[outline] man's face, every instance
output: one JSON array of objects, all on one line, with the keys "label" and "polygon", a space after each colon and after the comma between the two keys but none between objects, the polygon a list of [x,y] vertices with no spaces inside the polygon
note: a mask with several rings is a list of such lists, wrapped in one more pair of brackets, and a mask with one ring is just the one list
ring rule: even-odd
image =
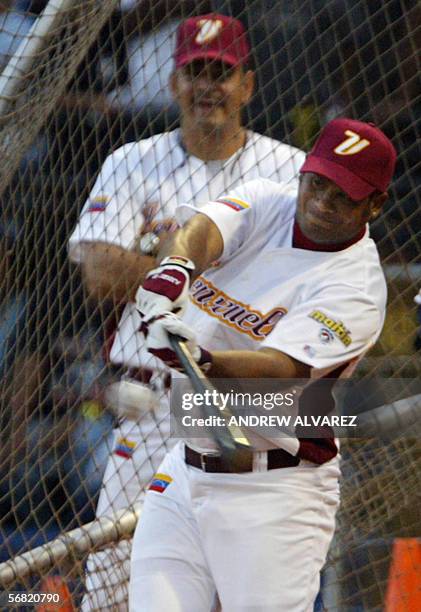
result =
[{"label": "man's face", "polygon": [[357,202],[353,200],[332,181],[320,175],[313,173],[302,173],[300,179],[296,218],[305,236],[317,243],[330,244],[345,242],[352,239],[358,234],[368,221],[374,218],[378,215],[387,196],[379,193]]},{"label": "man's face", "polygon": [[249,100],[252,94],[254,82],[252,71],[244,71],[242,67],[232,67],[218,60],[201,60],[195,60],[183,67],[178,69],[173,73],[171,83],[173,96],[179,105],[184,125],[204,129],[223,129],[232,124],[241,125],[241,109]]}]

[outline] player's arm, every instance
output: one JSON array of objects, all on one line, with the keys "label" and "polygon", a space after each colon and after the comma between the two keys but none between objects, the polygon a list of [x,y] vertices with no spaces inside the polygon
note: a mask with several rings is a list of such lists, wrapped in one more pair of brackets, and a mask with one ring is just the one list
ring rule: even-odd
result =
[{"label": "player's arm", "polygon": [[[197,351],[193,350],[196,354],[199,365],[210,365],[210,369],[205,368],[209,377],[220,378],[308,378],[312,367],[274,348],[267,348],[256,351],[235,350],[231,351],[215,351],[211,353],[204,351],[197,345]],[[224,242],[218,226],[206,215],[200,213],[195,215],[165,243],[160,251],[157,259],[160,263],[164,258],[174,256],[181,256],[194,261],[195,269],[192,273],[193,277],[198,275],[210,267],[212,263],[220,258],[224,249]],[[163,352],[160,348],[154,353],[153,344],[153,335],[156,328],[160,336],[159,328],[163,322],[159,322],[150,326],[148,341],[149,350],[159,358],[163,358],[169,366],[174,357],[170,346],[166,347]],[[181,325],[183,329],[167,329],[172,333],[183,336],[184,324],[180,321],[175,321],[174,325]],[[162,338],[157,338],[157,347],[162,339]]]},{"label": "player's arm", "polygon": [[253,232],[262,243],[268,229],[272,229],[275,221],[279,223],[280,213],[278,205],[272,205],[273,194],[269,188],[272,184],[262,184],[258,181],[251,181],[231,193],[200,207],[200,211],[191,205],[182,205],[178,207],[176,216],[178,221],[182,226],[161,248],[156,259],[160,263],[169,257],[184,257],[195,265],[194,273],[190,272],[190,278],[199,275],[211,267],[217,260],[221,263],[228,261],[243,246],[252,238]]},{"label": "player's arm", "polygon": [[[250,205],[235,194],[231,196],[225,196],[201,208],[200,212],[190,206],[186,223],[161,247],[157,257],[159,267],[150,272],[136,294],[136,304],[145,324],[150,324],[166,312],[182,314],[187,304],[189,288],[192,279],[211,267],[216,261],[223,262],[246,241],[255,225],[253,212]],[[251,181],[249,188],[255,186]],[[183,215],[177,219],[183,221]]]},{"label": "player's arm", "polygon": [[298,378],[309,378],[311,371],[311,366],[277,349],[270,347],[266,347],[257,351],[243,350],[209,351],[199,345],[195,331],[172,312],[164,312],[149,322],[146,342],[149,352],[166,363],[168,367],[184,371],[172,346],[168,335],[174,335],[185,339],[190,353],[198,365],[210,378],[256,378],[260,379],[265,378],[287,379]]},{"label": "player's arm", "polygon": [[137,288],[142,284],[147,273],[157,265],[154,257],[127,250],[119,246],[98,241],[81,243],[79,247],[82,253],[81,264],[82,276],[85,288],[91,296],[98,300],[112,299],[116,303],[134,301]]},{"label": "player's arm", "polygon": [[147,222],[141,171],[136,171],[136,186],[132,182],[132,170],[142,152],[136,143],[129,143],[111,153],[104,162],[93,188],[82,210],[77,223],[69,238],[68,247],[70,260],[81,265],[82,278],[87,292],[98,300],[112,299],[119,303],[133,300],[137,288],[143,281],[145,276],[156,264],[155,259],[147,255],[142,255],[138,247],[139,237]]},{"label": "player's arm", "polygon": [[220,232],[217,226],[208,216],[199,213],[193,216],[182,228],[177,231],[164,243],[157,256],[157,261],[161,262],[164,258],[174,256],[181,256],[194,262],[195,268],[192,274],[193,278],[209,268],[212,263],[220,258],[223,250],[223,240]]},{"label": "player's arm", "polygon": [[223,239],[217,226],[208,216],[197,213],[188,222],[163,244],[158,254],[157,259],[159,266],[148,274],[136,293],[136,306],[142,317],[144,323],[150,323],[164,313],[170,311],[182,314],[187,304],[189,288],[192,279],[208,268],[219,258],[223,251]]},{"label": "player's arm", "polygon": [[215,351],[211,353],[212,363],[210,368],[207,373],[210,378],[281,378],[285,379],[300,378],[308,378],[310,375],[311,367],[303,362],[299,361],[284,353],[275,349],[268,348],[257,351],[243,351],[239,350],[223,351]]},{"label": "player's arm", "polygon": [[78,247],[81,251],[81,266],[84,285],[90,295],[98,300],[111,299],[115,302],[134,301],[137,289],[142,285],[147,274],[156,267],[157,263],[169,254],[175,254],[183,256],[194,261],[196,266],[195,276],[208,267],[222,252],[222,238],[216,225],[206,216],[198,214],[191,219],[183,228],[165,240],[157,258],[124,249],[119,246],[98,241],[81,243]]}]

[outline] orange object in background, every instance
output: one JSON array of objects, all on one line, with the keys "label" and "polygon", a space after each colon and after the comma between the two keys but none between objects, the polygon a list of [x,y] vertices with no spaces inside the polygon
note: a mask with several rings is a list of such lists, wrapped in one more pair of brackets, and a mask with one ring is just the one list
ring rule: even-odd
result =
[{"label": "orange object in background", "polygon": [[59,594],[59,602],[57,603],[52,602],[40,604],[36,607],[36,612],[75,612],[75,607],[73,606],[71,594],[64,578],[58,576],[49,576],[42,580],[39,590],[42,593]]},{"label": "orange object in background", "polygon": [[398,538],[394,540],[392,558],[389,574],[385,605],[385,612],[417,612],[421,610],[421,540],[416,538]]}]

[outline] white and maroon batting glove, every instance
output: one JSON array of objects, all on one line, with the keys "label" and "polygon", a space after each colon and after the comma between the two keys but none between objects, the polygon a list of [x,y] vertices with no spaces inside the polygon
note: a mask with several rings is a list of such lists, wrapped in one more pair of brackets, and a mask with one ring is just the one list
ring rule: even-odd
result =
[{"label": "white and maroon batting glove", "polygon": [[148,329],[146,337],[146,344],[150,353],[164,362],[169,367],[184,372],[175,352],[172,348],[169,339],[168,334],[172,334],[184,338],[187,342],[187,346],[193,358],[202,370],[205,372],[209,370],[212,364],[212,358],[211,353],[197,344],[195,333],[191,328],[180,320],[178,316],[171,312],[166,312],[160,318],[148,325]]},{"label": "white and maroon batting glove", "polygon": [[165,312],[172,311],[177,311],[180,315],[184,312],[187,302],[190,283],[190,275],[195,269],[193,262],[186,258],[179,256],[171,256],[162,260],[159,267],[149,272],[142,286],[137,290],[136,297],[136,306],[142,317],[143,323],[148,323],[160,316]]}]

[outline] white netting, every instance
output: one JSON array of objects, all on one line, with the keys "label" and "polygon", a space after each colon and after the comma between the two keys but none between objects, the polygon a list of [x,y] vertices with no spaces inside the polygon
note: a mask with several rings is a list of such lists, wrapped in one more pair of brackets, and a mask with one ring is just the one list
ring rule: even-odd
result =
[{"label": "white netting", "polygon": [[[0,3],[0,102],[1,281],[0,353],[1,385],[0,441],[0,562],[4,562],[94,519],[100,484],[112,445],[113,417],[103,409],[102,389],[122,373],[104,362],[102,346],[116,315],[109,303],[98,304],[83,293],[80,269],[68,261],[67,241],[105,157],[118,146],[177,126],[178,114],[168,88],[174,32],[181,18],[214,10],[240,18],[249,30],[257,78],[256,91],[244,117],[251,129],[308,150],[321,125],[338,114],[377,123],[393,141],[399,153],[397,171],[385,212],[372,228],[384,264],[389,286],[388,316],[382,337],[358,370],[369,390],[373,376],[400,379],[401,395],[412,394],[411,380],[420,377],[421,315],[413,299],[419,288],[421,216],[417,188],[421,174],[419,147],[420,90],[419,86],[420,6],[413,0],[370,2],[363,0],[284,0],[132,1],[50,0],[19,0]],[[418,536],[421,516],[418,503],[421,460],[417,426],[388,440],[354,440],[344,447],[343,501],[335,541],[329,557],[320,605],[330,610],[373,610],[382,608],[386,592],[393,538]],[[6,583],[8,589],[41,589],[44,577],[59,574],[66,579],[76,607],[83,595],[85,557],[70,548],[69,558]],[[120,580],[114,554],[106,581]],[[391,400],[385,381],[384,403]]]}]

